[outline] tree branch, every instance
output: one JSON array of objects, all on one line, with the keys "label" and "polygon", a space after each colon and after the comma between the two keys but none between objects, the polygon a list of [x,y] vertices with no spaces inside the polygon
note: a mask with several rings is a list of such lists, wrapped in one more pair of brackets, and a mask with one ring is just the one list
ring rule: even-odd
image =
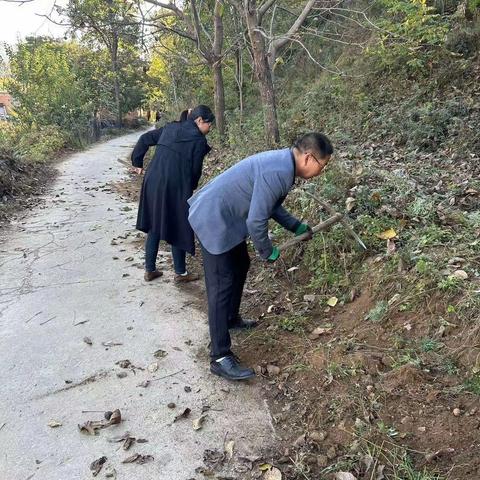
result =
[{"label": "tree branch", "polygon": [[261,25],[263,18],[267,11],[271,8],[273,4],[275,4],[277,0],[266,0],[266,2],[258,8],[257,15],[258,20],[258,24]]}]

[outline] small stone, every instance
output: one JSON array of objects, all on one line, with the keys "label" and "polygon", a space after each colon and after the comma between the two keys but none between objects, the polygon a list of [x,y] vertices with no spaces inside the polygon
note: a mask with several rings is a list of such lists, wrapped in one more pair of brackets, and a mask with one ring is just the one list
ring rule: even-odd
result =
[{"label": "small stone", "polygon": [[328,457],[325,455],[319,455],[317,458],[317,463],[318,467],[323,468],[327,466],[328,464]]},{"label": "small stone", "polygon": [[453,411],[453,415],[457,417],[461,415],[461,410],[458,408],[454,408]]},{"label": "small stone", "polygon": [[422,432],[426,432],[426,427],[418,427],[418,431],[424,433]]},{"label": "small stone", "polygon": [[184,389],[185,392],[190,393],[191,391],[192,390],[190,386],[185,386]]},{"label": "small stone", "polygon": [[369,393],[373,391],[374,390],[374,386],[372,385],[367,385],[366,390],[367,388],[367,392],[369,392]]},{"label": "small stone", "polygon": [[123,378],[127,377],[127,372],[118,372],[117,375],[118,378]]},{"label": "small stone", "polygon": [[171,409],[174,409],[176,406],[177,405],[173,402],[169,402],[171,403],[168,403],[167,407]]}]

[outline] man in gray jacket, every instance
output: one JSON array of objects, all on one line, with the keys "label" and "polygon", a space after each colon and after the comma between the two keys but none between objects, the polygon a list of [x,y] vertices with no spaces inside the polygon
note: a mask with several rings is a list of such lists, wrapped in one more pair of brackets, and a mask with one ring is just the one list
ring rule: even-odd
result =
[{"label": "man in gray jacket", "polygon": [[314,132],[304,135],[290,148],[263,152],[244,159],[214,179],[189,199],[189,221],[201,244],[208,301],[208,311],[211,342],[211,372],[231,380],[244,380],[254,376],[253,370],[241,366],[231,351],[230,328],[250,328],[256,323],[246,321],[241,318],[239,311],[243,289],[250,263],[246,240],[249,236],[258,254],[262,259],[272,262],[278,259],[280,253],[277,247],[273,246],[268,236],[268,222],[271,217],[285,228],[297,235],[310,231],[310,227],[291,215],[282,207],[282,203],[293,185],[296,177],[307,179],[318,176],[327,164],[334,150],[326,135]]}]

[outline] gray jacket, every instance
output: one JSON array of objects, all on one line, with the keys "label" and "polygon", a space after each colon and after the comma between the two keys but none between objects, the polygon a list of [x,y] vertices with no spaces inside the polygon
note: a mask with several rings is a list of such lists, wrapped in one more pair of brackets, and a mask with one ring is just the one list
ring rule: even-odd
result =
[{"label": "gray jacket", "polygon": [[293,154],[289,148],[260,153],[246,158],[216,177],[188,200],[190,206],[189,221],[194,231],[205,249],[212,254],[219,254],[227,252],[250,236],[257,252],[264,260],[272,254],[272,244],[268,236],[268,222],[271,217],[289,231],[295,231],[301,222],[287,212],[281,205],[294,183],[295,177],[295,164]]}]

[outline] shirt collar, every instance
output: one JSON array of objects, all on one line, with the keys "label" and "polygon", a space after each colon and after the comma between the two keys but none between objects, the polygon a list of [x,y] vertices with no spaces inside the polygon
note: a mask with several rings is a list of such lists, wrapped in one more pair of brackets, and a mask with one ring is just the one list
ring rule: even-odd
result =
[{"label": "shirt collar", "polygon": [[296,166],[295,157],[293,152],[293,148],[294,147],[290,148],[290,152],[291,158],[293,165],[293,176],[292,187],[295,183],[296,177]]}]

